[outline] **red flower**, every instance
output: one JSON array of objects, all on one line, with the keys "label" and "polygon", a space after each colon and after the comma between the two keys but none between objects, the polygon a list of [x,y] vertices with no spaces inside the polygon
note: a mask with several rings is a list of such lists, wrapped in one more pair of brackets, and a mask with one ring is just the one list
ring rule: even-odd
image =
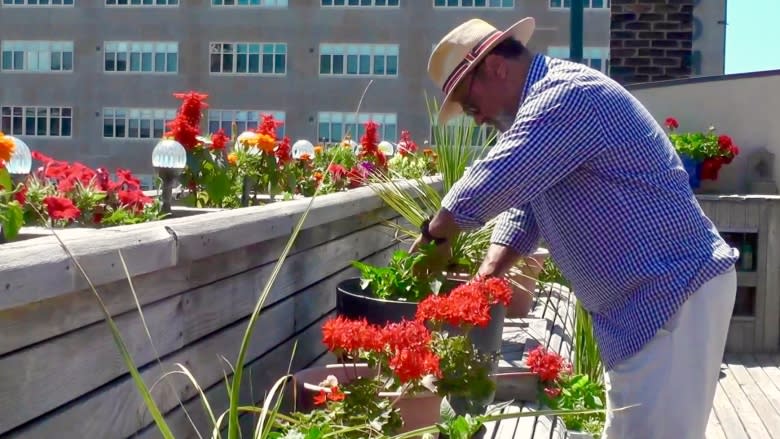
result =
[{"label": "red flower", "polygon": [[211,138],[212,143],[209,148],[213,151],[220,151],[224,149],[229,139],[229,137],[225,134],[224,129],[220,128],[217,132],[212,135]]},{"label": "red flower", "polygon": [[272,137],[275,142],[277,138],[276,133],[276,128],[283,126],[285,122],[275,120],[272,114],[262,114],[262,120],[256,132],[259,134],[264,134]]},{"label": "red flower", "polygon": [[328,400],[333,401],[342,401],[345,397],[345,393],[341,392],[337,385],[330,388],[330,392],[327,392],[322,388],[319,393],[314,396],[313,400],[315,405],[321,405],[325,404]]},{"label": "red flower", "polygon": [[672,117],[667,117],[665,121],[665,125],[668,129],[672,130],[677,128],[679,127],[679,123],[676,118]]},{"label": "red flower", "polygon": [[390,367],[398,377],[401,382],[404,383],[422,378],[423,376],[431,374],[441,378],[441,372],[439,364],[439,359],[431,350],[428,346],[419,346],[400,350],[391,358],[389,363]]},{"label": "red flower", "polygon": [[490,323],[490,309],[491,305],[500,303],[507,306],[511,299],[512,293],[506,280],[499,278],[488,277],[490,278],[477,278],[466,284],[461,285],[454,289],[447,295],[430,295],[419,304],[416,316],[418,320],[428,320],[447,323],[454,326],[467,325],[485,327]]},{"label": "red flower", "polygon": [[165,133],[165,137],[172,137],[184,146],[188,150],[194,149],[199,143],[196,137],[200,134],[201,111],[209,106],[205,102],[209,95],[192,91],[184,93],[173,93],[174,97],[182,100],[177,116],[167,124],[169,131]]},{"label": "red flower", "polygon": [[563,357],[553,352],[546,351],[542,346],[538,346],[537,348],[530,352],[526,360],[526,365],[530,368],[532,372],[538,374],[541,381],[546,382],[557,380],[562,370],[568,370]]},{"label": "red flower", "polygon": [[557,397],[561,394],[561,389],[556,387],[548,387],[544,389],[545,394],[550,398],[553,399]]},{"label": "red flower", "polygon": [[382,330],[382,344],[387,345],[391,351],[396,351],[413,347],[426,346],[431,342],[432,334],[422,321],[417,320],[411,321],[404,320],[398,323],[388,323]]},{"label": "red flower", "polygon": [[726,161],[725,157],[715,156],[717,157],[706,158],[702,163],[700,173],[700,178],[702,179],[717,180],[719,172],[722,166]]},{"label": "red flower", "polygon": [[407,156],[408,154],[412,154],[416,152],[418,148],[415,142],[411,138],[410,134],[408,130],[402,130],[400,138],[398,145],[398,153],[402,156]]},{"label": "red flower", "polygon": [[372,351],[377,351],[383,349],[382,338],[382,332],[377,326],[370,324],[364,319],[358,320],[351,320],[339,315],[339,317],[330,319],[324,323],[322,328],[323,338],[323,343],[333,352],[341,350],[351,352],[355,352],[359,350]]},{"label": "red flower", "polygon": [[334,163],[329,165],[328,170],[334,180],[338,182],[347,176],[347,171],[345,167],[339,164]]},{"label": "red flower", "polygon": [[284,165],[292,161],[291,148],[289,136],[285,136],[279,144],[276,149],[275,154],[277,161],[280,165]]},{"label": "red flower", "polygon": [[55,220],[74,220],[78,218],[82,212],[74,205],[70,199],[61,197],[48,196],[42,200],[47,209],[47,211],[50,217]]},{"label": "red flower", "polygon": [[20,205],[24,205],[26,202],[26,197],[28,189],[26,186],[22,185],[19,191],[18,191],[14,194],[14,198]]},{"label": "red flower", "polygon": [[123,205],[136,212],[142,211],[145,205],[152,202],[152,198],[146,196],[141,190],[120,190],[117,194],[120,204]]}]

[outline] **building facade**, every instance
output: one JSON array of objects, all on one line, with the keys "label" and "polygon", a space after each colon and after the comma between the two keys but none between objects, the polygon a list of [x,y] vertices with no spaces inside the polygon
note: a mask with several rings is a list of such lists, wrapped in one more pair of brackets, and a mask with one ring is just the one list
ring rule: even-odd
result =
[{"label": "building facade", "polygon": [[[430,127],[425,97],[442,99],[425,72],[433,45],[451,28],[472,17],[480,17],[503,29],[525,16],[535,16],[538,28],[530,45],[532,49],[566,57],[569,43],[569,0],[0,0],[0,130],[23,139],[33,148],[62,160],[78,160],[90,166],[129,168],[151,182],[151,151],[179,105],[172,93],[195,90],[209,95],[203,129],[213,132],[236,121],[241,129],[255,127],[261,113],[268,112],[285,121],[284,132],[293,139],[338,140],[348,128],[361,135],[360,123],[370,118],[380,123],[382,137],[395,142],[404,128],[420,143],[429,137]],[[588,64],[606,71],[609,40],[609,0],[586,0],[585,52]],[[360,97],[371,80],[358,114],[354,117]]]}]

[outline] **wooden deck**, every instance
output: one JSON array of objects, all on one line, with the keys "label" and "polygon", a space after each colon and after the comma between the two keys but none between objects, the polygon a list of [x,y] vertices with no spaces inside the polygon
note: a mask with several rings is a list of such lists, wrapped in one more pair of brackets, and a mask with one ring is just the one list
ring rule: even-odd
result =
[{"label": "wooden deck", "polygon": [[[724,360],[705,439],[780,439],[780,355],[758,354],[726,354]],[[534,309],[527,319],[507,319],[505,325],[501,367],[502,371],[523,370],[522,361],[530,350],[540,343],[568,358],[571,352],[571,338],[574,316],[574,299],[564,287],[556,286],[545,291],[539,291]],[[528,417],[506,420],[489,426],[485,439],[565,439],[567,434],[561,421],[553,417]],[[539,406],[534,403],[519,401],[511,406],[504,409],[504,413],[531,412],[539,410]],[[495,402],[513,399],[511,394],[500,394],[500,389]]]},{"label": "wooden deck", "polygon": [[709,420],[706,439],[769,439],[780,438],[780,355],[750,354],[727,355],[724,360],[712,410]]}]

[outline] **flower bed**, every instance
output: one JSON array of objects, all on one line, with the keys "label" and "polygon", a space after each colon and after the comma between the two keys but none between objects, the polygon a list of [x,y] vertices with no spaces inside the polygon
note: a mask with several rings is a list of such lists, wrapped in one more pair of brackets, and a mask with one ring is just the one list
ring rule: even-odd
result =
[{"label": "flower bed", "polygon": [[68,163],[33,150],[34,171],[21,182],[14,184],[4,166],[14,155],[14,138],[0,134],[0,223],[5,241],[38,236],[38,230],[22,230],[22,227],[79,227],[98,228],[152,221],[194,213],[191,209],[214,209],[237,208],[311,196],[318,190],[320,194],[340,192],[363,186],[372,181],[377,173],[403,179],[434,175],[436,171],[436,156],[431,149],[420,151],[407,131],[402,131],[396,150],[390,142],[379,142],[376,123],[370,120],[358,145],[348,136],[339,144],[313,146],[305,141],[292,145],[288,135],[278,139],[277,130],[282,124],[270,115],[263,115],[257,129],[239,134],[235,128],[229,137],[222,129],[203,137],[200,131],[202,112],[207,106],[205,93],[189,92],[173,94],[182,101],[175,119],[170,122],[165,137],[179,143],[186,152],[186,165],[181,174],[182,190],[178,191],[173,212],[165,212],[155,191],[141,191],[140,181],[128,169],[117,168],[114,180],[106,168],[93,169],[78,162]]}]

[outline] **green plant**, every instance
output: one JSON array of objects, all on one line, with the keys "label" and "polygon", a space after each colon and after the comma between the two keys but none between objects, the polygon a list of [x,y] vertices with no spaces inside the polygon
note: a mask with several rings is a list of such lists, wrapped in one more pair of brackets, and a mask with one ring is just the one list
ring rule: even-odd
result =
[{"label": "green plant", "polygon": [[434,246],[430,244],[422,247],[420,251],[412,254],[404,250],[395,251],[387,266],[382,267],[369,264],[359,261],[353,261],[352,265],[361,271],[361,288],[371,288],[372,294],[376,297],[387,300],[401,300],[413,302],[418,302],[430,294],[438,292],[444,277],[441,273],[430,272],[419,267],[426,267],[426,262],[429,258]]},{"label": "green plant", "polygon": [[0,164],[0,225],[2,225],[3,239],[10,240],[16,237],[24,223],[24,214],[22,204],[19,200],[24,188],[20,185],[15,188],[9,173],[7,169]]}]

